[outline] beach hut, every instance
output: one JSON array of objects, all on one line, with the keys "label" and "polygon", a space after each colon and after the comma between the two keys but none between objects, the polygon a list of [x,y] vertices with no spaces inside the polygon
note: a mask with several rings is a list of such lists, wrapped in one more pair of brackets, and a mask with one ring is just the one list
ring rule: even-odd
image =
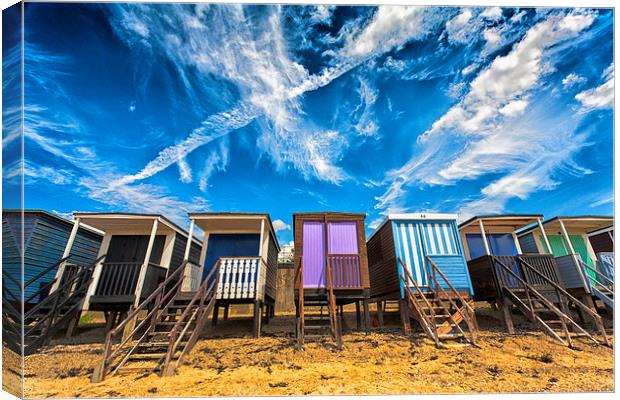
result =
[{"label": "beach hut", "polygon": [[424,331],[439,345],[440,340],[451,338],[461,338],[471,342],[475,341],[476,324],[472,299],[473,291],[456,225],[457,216],[453,214],[411,213],[407,214],[390,214],[376,229],[367,241],[372,300],[376,301],[381,321],[384,302],[398,300],[404,334],[410,333],[410,317],[416,318]]},{"label": "beach hut", "polygon": [[105,312],[107,324],[107,331],[101,361],[94,369],[91,381],[99,382],[109,375],[129,369],[168,375],[173,373],[193,347],[204,329],[206,320],[214,307],[216,279],[208,274],[197,287],[186,287],[186,279],[197,267],[202,249],[202,243],[169,219],[159,214],[107,213],[74,213],[75,219],[105,232],[99,252],[100,261],[95,266],[92,282],[88,289],[84,309]]},{"label": "beach hut", "polygon": [[[108,328],[115,325],[130,309],[134,309],[156,289],[159,284],[182,264],[188,239],[188,233],[172,221],[158,214],[108,213],[96,213],[83,212],[74,214],[75,220],[104,232],[104,236],[97,256],[102,258],[95,267],[93,277],[84,306],[84,310],[102,311],[106,316]],[[199,240],[192,238],[188,256],[190,260],[198,260],[202,245]]]},{"label": "beach hut", "polygon": [[184,286],[189,290],[196,290],[206,276],[215,269],[219,280],[217,288],[217,298],[213,315],[213,326],[217,321],[220,307],[224,309],[224,318],[228,319],[228,310],[231,305],[244,304],[252,304],[254,309],[254,337],[260,337],[263,313],[267,323],[274,312],[278,266],[278,255],[280,248],[269,214],[263,213],[232,213],[202,212],[189,214],[191,222],[190,231],[196,226],[204,232],[204,243],[198,264],[187,271]]},{"label": "beach hut", "polygon": [[[595,307],[593,300],[598,299],[607,307],[613,308],[613,240],[611,234],[613,230],[613,217],[605,216],[558,216],[545,221],[541,224],[529,227],[519,232],[519,242],[524,251],[533,253],[552,254],[555,258],[561,280],[564,286],[570,293],[579,298],[591,308]],[[606,250],[597,252],[594,248],[593,243],[600,250]]]},{"label": "beach hut", "polygon": [[343,321],[338,318],[337,307],[340,311],[340,319],[343,319],[343,306],[347,304],[356,304],[358,328],[361,324],[360,309],[363,305],[365,330],[369,333],[369,317],[368,300],[370,293],[370,286],[364,224],[365,214],[334,212],[308,212],[293,214],[294,244],[296,323],[296,333],[299,347],[302,347],[306,339],[320,339],[331,335],[341,348],[341,336],[340,327]]},{"label": "beach hut", "polygon": [[513,334],[512,306],[514,306],[528,319],[540,326],[543,331],[565,344],[572,346],[572,340],[575,336],[586,335],[594,340],[586,331],[571,318],[568,304],[572,304],[581,312],[589,315],[602,333],[606,344],[607,341],[600,316],[565,290],[556,261],[551,254],[532,254],[517,237],[520,229],[530,226],[541,229],[541,241],[548,241],[542,222],[542,215],[488,215],[472,217],[458,226],[463,244],[476,301],[487,301],[495,305],[501,310],[507,330]]},{"label": "beach hut", "polygon": [[[4,340],[12,348],[19,348],[23,345],[25,353],[29,354],[47,341],[55,332],[68,327],[69,336],[79,317],[85,289],[92,274],[91,264],[95,261],[102,236],[100,232],[43,210],[2,210],[2,238],[3,310],[7,318],[3,324]],[[23,343],[21,336],[22,317],[25,322]],[[22,298],[24,303],[24,315],[22,311]]]}]

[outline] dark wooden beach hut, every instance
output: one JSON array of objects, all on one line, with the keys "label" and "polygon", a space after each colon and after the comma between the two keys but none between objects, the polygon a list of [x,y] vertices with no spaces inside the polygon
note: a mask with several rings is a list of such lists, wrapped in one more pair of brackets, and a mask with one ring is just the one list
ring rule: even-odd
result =
[{"label": "dark wooden beach hut", "polygon": [[404,334],[410,333],[410,317],[416,319],[426,334],[430,336],[438,345],[441,340],[449,338],[461,338],[471,342],[475,341],[476,324],[472,299],[473,291],[456,225],[457,216],[453,214],[411,213],[407,214],[390,214],[373,233],[367,241],[372,301],[376,301],[381,323],[385,304],[389,302],[398,302]]},{"label": "dark wooden beach hut", "polygon": [[364,224],[365,214],[334,212],[308,212],[293,214],[294,239],[295,249],[294,258],[295,272],[296,332],[299,347],[303,346],[305,339],[319,339],[330,334],[340,347],[342,322],[336,313],[339,307],[341,319],[343,315],[343,306],[347,304],[356,304],[358,324],[358,329],[361,324],[361,306],[365,310],[363,319],[366,331],[369,332],[369,319],[368,300],[370,293],[370,286]]},{"label": "dark wooden beach hut", "polygon": [[[607,216],[558,216],[545,221],[540,225],[535,225],[519,231],[519,241],[522,248],[529,253],[551,254],[555,258],[560,278],[565,288],[573,295],[579,298],[591,308],[595,307],[594,300],[599,300],[607,307],[612,309],[614,304],[613,275],[613,240],[610,233],[613,229],[613,217]],[[598,251],[593,247],[597,246]]]},{"label": "dark wooden beach hut", "polygon": [[[26,354],[33,352],[59,330],[69,327],[68,335],[79,318],[86,287],[93,271],[88,267],[95,261],[102,238],[101,233],[76,221],[69,221],[57,215],[41,210],[3,210],[2,220],[3,226],[2,259],[3,286],[4,340],[13,350],[23,346]],[[21,332],[22,317],[24,322],[24,338],[22,343]],[[24,315],[21,308],[23,294]]]},{"label": "dark wooden beach hut", "polygon": [[582,317],[587,314],[593,321],[607,343],[607,339],[600,316],[568,292],[562,281],[556,262],[552,254],[533,254],[523,247],[523,243],[516,238],[519,230],[529,226],[535,226],[542,230],[541,240],[548,241],[542,222],[542,215],[489,215],[473,217],[458,225],[468,263],[468,267],[473,286],[475,300],[490,302],[500,309],[507,329],[510,333],[514,332],[512,313],[513,306],[532,322],[537,324],[544,332],[565,344],[572,346],[573,337],[584,335],[596,340],[573,320],[569,306],[575,307]]},{"label": "dark wooden beach hut", "polygon": [[254,308],[254,337],[260,337],[263,313],[267,323],[273,314],[276,298],[276,288],[278,264],[278,255],[280,248],[269,214],[263,213],[232,213],[202,212],[189,214],[191,222],[190,231],[197,225],[204,233],[204,243],[198,264],[188,271],[185,286],[190,290],[197,290],[205,277],[215,269],[219,280],[213,317],[213,325],[217,323],[220,308],[224,308],[224,318],[228,319],[228,310],[231,305],[244,304],[252,304]]}]

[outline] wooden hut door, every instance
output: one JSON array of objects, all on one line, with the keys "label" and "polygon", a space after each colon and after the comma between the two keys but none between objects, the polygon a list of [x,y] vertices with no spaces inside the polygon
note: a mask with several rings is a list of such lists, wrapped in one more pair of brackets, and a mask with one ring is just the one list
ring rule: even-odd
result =
[{"label": "wooden hut door", "polygon": [[307,221],[303,223],[303,243],[302,254],[304,287],[321,288],[325,288],[325,249],[324,224],[321,222],[313,222]]}]

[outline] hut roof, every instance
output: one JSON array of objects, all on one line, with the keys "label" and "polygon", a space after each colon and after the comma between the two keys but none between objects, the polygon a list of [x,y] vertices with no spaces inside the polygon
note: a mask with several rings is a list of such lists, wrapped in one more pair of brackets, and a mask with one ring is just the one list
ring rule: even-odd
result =
[{"label": "hut roof", "polygon": [[470,227],[476,226],[474,227],[479,230],[479,221],[482,221],[485,227],[491,227],[497,230],[504,230],[507,232],[513,232],[537,222],[537,220],[544,218],[542,214],[502,214],[498,215],[491,215],[475,216],[459,224],[459,230],[462,231]]},{"label": "hut roof", "polygon": [[[614,220],[613,216],[581,215],[583,216],[557,216],[542,222],[544,228],[552,230],[560,229],[560,221],[562,221],[567,228],[577,229],[586,233],[606,228],[613,226]],[[518,232],[519,236],[524,235],[538,229],[537,226],[530,226]]]},{"label": "hut roof", "polygon": [[[1,213],[12,214],[16,214],[20,213],[29,214],[39,214],[44,215],[64,224],[72,225],[74,222],[54,213],[45,210],[37,209],[23,209],[25,210],[17,209],[4,209]],[[103,232],[101,230],[87,224],[80,224],[80,228],[85,229],[99,235],[103,236]]]},{"label": "hut roof", "polygon": [[244,227],[244,222],[249,221],[254,221],[267,220],[270,233],[274,239],[278,251],[280,251],[280,246],[270,215],[267,213],[241,212],[194,212],[192,213],[188,213],[189,217],[194,220],[195,224],[200,227],[203,231],[207,232],[207,231],[224,227],[238,227],[241,231]]},{"label": "hut roof", "polygon": [[[130,226],[135,229],[140,230],[144,229],[145,232],[150,232],[151,227],[154,220],[158,220],[162,225],[162,229],[176,232],[187,238],[188,234],[187,231],[161,214],[137,213],[115,212],[103,213],[105,212],[78,212],[74,214],[74,218],[78,218],[85,223],[103,231],[112,231]],[[197,244],[201,245],[201,241],[194,237],[191,239]]]}]

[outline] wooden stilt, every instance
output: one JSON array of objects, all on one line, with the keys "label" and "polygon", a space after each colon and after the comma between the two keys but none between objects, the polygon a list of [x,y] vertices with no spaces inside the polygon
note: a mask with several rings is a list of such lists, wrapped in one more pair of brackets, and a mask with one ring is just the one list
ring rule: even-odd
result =
[{"label": "wooden stilt", "polygon": [[259,339],[261,331],[262,307],[262,301],[258,300],[254,302],[254,337]]},{"label": "wooden stilt", "polygon": [[73,336],[74,331],[77,326],[78,326],[80,318],[81,318],[81,312],[79,312],[70,322],[67,329],[65,336],[67,339]]},{"label": "wooden stilt", "polygon": [[400,299],[399,304],[400,313],[403,332],[404,335],[409,335],[411,331],[408,309],[407,299]]},{"label": "wooden stilt", "polygon": [[228,304],[227,303],[224,307],[224,311],[223,320],[226,321],[228,320],[229,316],[229,309],[230,305]]},{"label": "wooden stilt", "polygon": [[513,334],[515,333],[514,328],[511,311],[510,307],[510,303],[507,301],[502,300],[498,300],[498,306],[501,308],[502,312],[503,319],[506,326],[506,328],[509,334]]},{"label": "wooden stilt", "polygon": [[364,299],[363,302],[364,316],[364,320],[365,330],[366,334],[370,334],[370,319],[369,306],[368,299]]},{"label": "wooden stilt", "polygon": [[[122,340],[124,341],[134,329],[135,328],[136,318],[133,318],[131,321],[126,324],[124,329],[123,331]],[[132,312],[134,310],[134,306],[132,304],[127,311],[128,314]]]},{"label": "wooden stilt", "polygon": [[269,324],[270,320],[270,306],[269,304],[265,304],[265,323],[266,325]]},{"label": "wooden stilt", "polygon": [[212,327],[214,327],[216,326],[218,321],[219,311],[220,306],[217,303],[214,307],[213,311],[212,320]]},{"label": "wooden stilt", "polygon": [[377,313],[379,325],[379,327],[382,327],[384,325],[384,321],[383,306],[384,302],[380,301],[376,302],[377,309]]},{"label": "wooden stilt", "polygon": [[[590,294],[585,294],[581,297],[582,303],[583,303],[590,309],[594,312],[597,313],[597,309],[595,304]],[[595,321],[591,318],[590,317],[591,322],[595,325]],[[612,311],[612,316],[613,314],[613,309]]]},{"label": "wooden stilt", "polygon": [[355,302],[356,312],[356,328],[357,330],[361,330],[361,316],[360,305],[359,301],[357,301]]}]

